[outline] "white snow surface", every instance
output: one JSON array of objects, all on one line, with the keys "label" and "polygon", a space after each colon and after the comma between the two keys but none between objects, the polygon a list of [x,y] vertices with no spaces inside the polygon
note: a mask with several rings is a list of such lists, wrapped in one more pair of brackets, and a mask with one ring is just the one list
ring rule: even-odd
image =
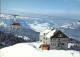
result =
[{"label": "white snow surface", "polygon": [[17,37],[24,38],[24,40],[29,40],[29,38],[25,36],[19,36]]},{"label": "white snow surface", "polygon": [[38,32],[42,32],[43,31],[47,28],[48,28],[50,24],[48,23],[42,23],[40,24],[36,22],[33,24],[28,24],[31,28]]},{"label": "white snow surface", "polygon": [[37,42],[33,42],[31,43],[22,43],[16,44],[12,46],[0,49],[1,55],[1,57],[80,57],[80,52],[71,50],[41,50],[40,51],[39,46],[41,43]]},{"label": "white snow surface", "polygon": [[0,26],[3,25],[4,27],[8,27],[7,26],[4,22],[0,22]]},{"label": "white snow surface", "polygon": [[46,34],[50,32],[51,30],[52,29],[47,29],[45,30],[39,34],[42,35],[45,33]]},{"label": "white snow surface", "polygon": [[62,28],[66,28],[75,29],[75,28],[70,26],[73,24],[69,24],[61,26]]},{"label": "white snow surface", "polygon": [[69,47],[76,45],[72,43],[68,43],[68,48],[71,48]]}]

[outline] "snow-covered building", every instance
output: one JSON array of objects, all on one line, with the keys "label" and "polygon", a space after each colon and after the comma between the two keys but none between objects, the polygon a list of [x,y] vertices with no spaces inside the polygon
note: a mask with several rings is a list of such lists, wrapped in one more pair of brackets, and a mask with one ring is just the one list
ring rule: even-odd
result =
[{"label": "snow-covered building", "polygon": [[52,29],[46,29],[44,32],[40,33],[40,37],[39,41],[43,43],[44,44],[49,44],[50,46],[49,50],[50,49],[67,49],[68,47],[68,39],[69,37],[62,32],[63,31]]}]

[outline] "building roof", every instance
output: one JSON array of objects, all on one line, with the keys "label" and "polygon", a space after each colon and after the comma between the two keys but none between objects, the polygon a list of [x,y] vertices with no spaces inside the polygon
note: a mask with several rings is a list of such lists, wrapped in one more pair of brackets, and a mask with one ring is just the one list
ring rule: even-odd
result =
[{"label": "building roof", "polygon": [[56,31],[57,30],[53,30],[49,32],[46,36],[46,37],[51,38],[49,37],[53,36]]},{"label": "building roof", "polygon": [[[40,34],[40,35],[44,35],[45,33],[45,37],[50,38],[69,38],[69,37],[59,30],[51,29],[46,29],[45,31]],[[58,36],[58,34],[62,34],[64,36],[60,37]]]},{"label": "building roof", "polygon": [[[70,38],[62,32],[63,31],[57,30],[53,33],[55,34],[50,37],[51,38]],[[61,36],[58,35],[62,34],[61,35]]]},{"label": "building roof", "polygon": [[51,30],[51,29],[47,29],[43,32],[39,34],[41,35],[45,34],[43,33],[48,34]]}]

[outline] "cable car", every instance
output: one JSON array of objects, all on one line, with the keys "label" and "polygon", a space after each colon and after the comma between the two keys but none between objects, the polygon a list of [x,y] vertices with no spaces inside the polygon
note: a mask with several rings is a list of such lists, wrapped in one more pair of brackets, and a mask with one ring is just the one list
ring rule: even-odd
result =
[{"label": "cable car", "polygon": [[20,25],[21,24],[16,21],[16,16],[19,16],[17,15],[13,15],[14,17],[13,16],[14,21],[11,25],[11,27],[19,27]]},{"label": "cable car", "polygon": [[19,27],[21,25],[19,23],[15,22],[11,24],[11,27]]}]

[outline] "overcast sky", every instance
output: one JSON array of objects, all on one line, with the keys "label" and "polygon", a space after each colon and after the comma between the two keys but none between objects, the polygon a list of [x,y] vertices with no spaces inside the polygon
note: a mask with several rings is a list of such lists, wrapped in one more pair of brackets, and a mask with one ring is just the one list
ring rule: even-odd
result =
[{"label": "overcast sky", "polygon": [[63,17],[66,16],[64,17],[76,18],[80,18],[80,0],[1,0],[1,9],[6,9],[20,11],[32,13],[42,14],[55,16],[59,17]]}]

